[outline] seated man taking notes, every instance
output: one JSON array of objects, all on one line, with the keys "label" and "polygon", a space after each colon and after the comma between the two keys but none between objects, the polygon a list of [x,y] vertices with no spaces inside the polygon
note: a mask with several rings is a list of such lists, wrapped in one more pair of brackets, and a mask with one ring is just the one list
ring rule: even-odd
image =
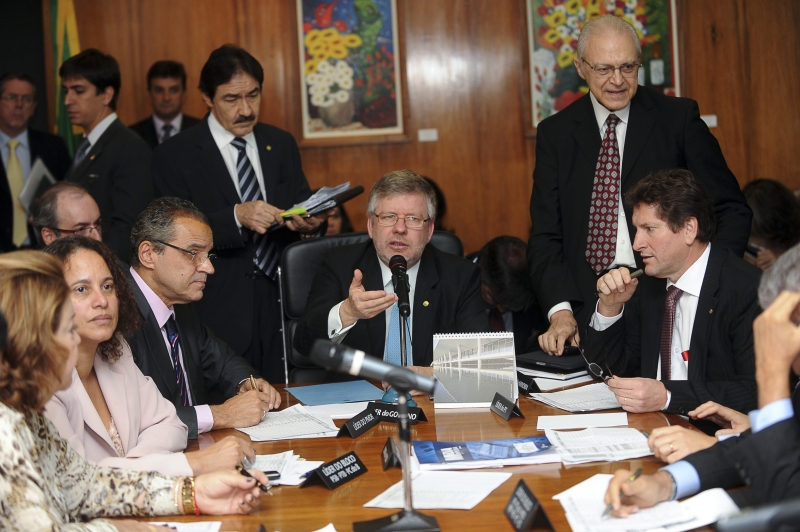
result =
[{"label": "seated man taking notes", "polygon": [[483,332],[490,330],[480,291],[480,274],[478,268],[466,259],[440,251],[430,244],[436,212],[436,201],[433,189],[422,177],[410,170],[388,172],[375,183],[369,195],[367,228],[371,239],[364,243],[334,248],[328,251],[312,283],[305,312],[295,331],[294,346],[302,354],[308,354],[315,339],[328,338],[395,364],[400,365],[399,315],[389,262],[393,256],[400,255],[407,261],[411,314],[408,321],[410,330],[407,339],[408,366],[430,366],[433,358],[432,336],[437,333]]},{"label": "seated man taking notes", "polygon": [[253,391],[250,376],[257,373],[244,359],[236,354],[197,318],[194,308],[187,304],[202,298],[207,276],[213,274],[213,236],[206,217],[191,202],[177,198],[163,197],[155,200],[141,213],[132,230],[131,284],[141,316],[141,326],[128,340],[136,363],[144,375],[151,377],[162,394],[175,405],[179,417],[188,427],[190,440],[211,429],[248,427],[259,423],[268,410],[277,408],[281,401],[278,392],[261,378],[255,380],[259,390]]},{"label": "seated man taking notes", "polygon": [[606,503],[611,504],[615,516],[626,516],[637,509],[651,506],[662,501],[689,496],[701,491],[717,487],[729,489],[746,485],[748,489],[730,493],[740,507],[778,502],[800,496],[800,411],[800,388],[790,385],[800,373],[800,282],[800,247],[796,246],[786,253],[765,273],[759,289],[759,301],[766,310],[753,323],[758,391],[758,410],[749,413],[751,429],[691,455],[651,475],[645,475],[630,483],[625,482],[630,475],[630,471],[618,470],[610,483],[606,495]]},{"label": "seated man taking notes", "polygon": [[715,232],[713,201],[688,170],[674,169],[656,172],[642,180],[627,193],[626,200],[633,208],[633,220],[636,231],[633,249],[642,255],[646,275],[634,280],[627,268],[613,269],[599,279],[597,285],[599,300],[583,339],[587,358],[615,375],[607,383],[625,410],[632,412],[666,411],[685,415],[709,400],[745,413],[756,407],[756,391],[752,323],[760,311],[756,297],[760,271],[732,253],[711,242]]}]

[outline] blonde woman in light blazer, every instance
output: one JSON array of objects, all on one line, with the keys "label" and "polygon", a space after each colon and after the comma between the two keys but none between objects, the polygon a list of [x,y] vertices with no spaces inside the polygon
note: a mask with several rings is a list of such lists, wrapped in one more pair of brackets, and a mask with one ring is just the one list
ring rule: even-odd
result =
[{"label": "blonde woman in light blazer", "polygon": [[55,394],[46,405],[45,414],[54,423],[62,437],[67,440],[78,453],[89,461],[100,465],[138,470],[152,470],[169,475],[195,475],[216,470],[231,469],[246,457],[252,459],[254,455],[250,443],[243,438],[228,437],[200,451],[182,453],[187,444],[188,429],[180,420],[172,403],[163,397],[151,379],[143,375],[135,363],[129,346],[122,336],[135,330],[137,317],[135,302],[121,267],[113,252],[102,243],[83,237],[69,237],[54,242],[45,250],[61,259],[75,312],[75,327],[80,339],[78,364],[72,374],[72,383],[70,387]]}]

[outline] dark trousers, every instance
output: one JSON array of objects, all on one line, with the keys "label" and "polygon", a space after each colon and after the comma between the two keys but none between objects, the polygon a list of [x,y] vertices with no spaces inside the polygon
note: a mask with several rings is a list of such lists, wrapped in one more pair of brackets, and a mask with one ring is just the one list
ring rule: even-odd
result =
[{"label": "dark trousers", "polygon": [[254,287],[255,293],[255,303],[253,315],[252,337],[249,347],[242,355],[269,383],[281,383],[285,381],[285,373],[283,359],[283,347],[281,334],[281,313],[279,299],[280,295],[278,283],[262,275],[255,277]]}]

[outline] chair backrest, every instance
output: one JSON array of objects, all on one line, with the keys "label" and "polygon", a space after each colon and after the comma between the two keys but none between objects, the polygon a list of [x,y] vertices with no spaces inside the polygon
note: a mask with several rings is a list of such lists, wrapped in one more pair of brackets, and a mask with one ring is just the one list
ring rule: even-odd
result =
[{"label": "chair backrest", "polygon": [[[287,361],[296,367],[316,367],[310,360],[293,349],[292,340],[297,321],[303,314],[311,285],[326,252],[330,249],[338,246],[362,243],[370,238],[367,232],[359,232],[300,241],[286,247],[281,258],[280,278],[281,290],[281,304],[283,317],[284,347]],[[439,250],[463,257],[463,246],[459,238],[451,233],[435,230],[431,242]]]}]

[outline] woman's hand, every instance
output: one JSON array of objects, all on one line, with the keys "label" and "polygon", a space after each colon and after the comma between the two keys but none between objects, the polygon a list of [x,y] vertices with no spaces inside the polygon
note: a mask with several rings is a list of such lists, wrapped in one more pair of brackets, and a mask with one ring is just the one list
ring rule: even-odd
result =
[{"label": "woman's hand", "polygon": [[[219,471],[195,477],[196,503],[199,510],[204,514],[215,515],[238,514],[248,514],[259,505],[260,498],[263,492],[257,487],[254,479],[242,475],[234,471]],[[262,471],[255,470],[248,470],[249,473],[263,484],[268,485],[269,481]]]},{"label": "woman's hand", "polygon": [[701,405],[687,414],[694,419],[706,419],[713,422],[723,428],[715,433],[717,436],[729,434],[738,434],[750,428],[750,421],[748,416],[740,412],[710,401]]},{"label": "woman's hand", "polygon": [[697,431],[677,426],[655,428],[648,439],[648,445],[658,459],[670,464],[675,462],[690,454],[709,447],[717,443],[717,439]]},{"label": "woman's hand", "polygon": [[221,440],[201,450],[184,453],[195,476],[220,470],[233,470],[236,465],[242,464],[245,457],[252,461],[256,455],[250,443],[241,438],[233,436],[227,436]]}]

